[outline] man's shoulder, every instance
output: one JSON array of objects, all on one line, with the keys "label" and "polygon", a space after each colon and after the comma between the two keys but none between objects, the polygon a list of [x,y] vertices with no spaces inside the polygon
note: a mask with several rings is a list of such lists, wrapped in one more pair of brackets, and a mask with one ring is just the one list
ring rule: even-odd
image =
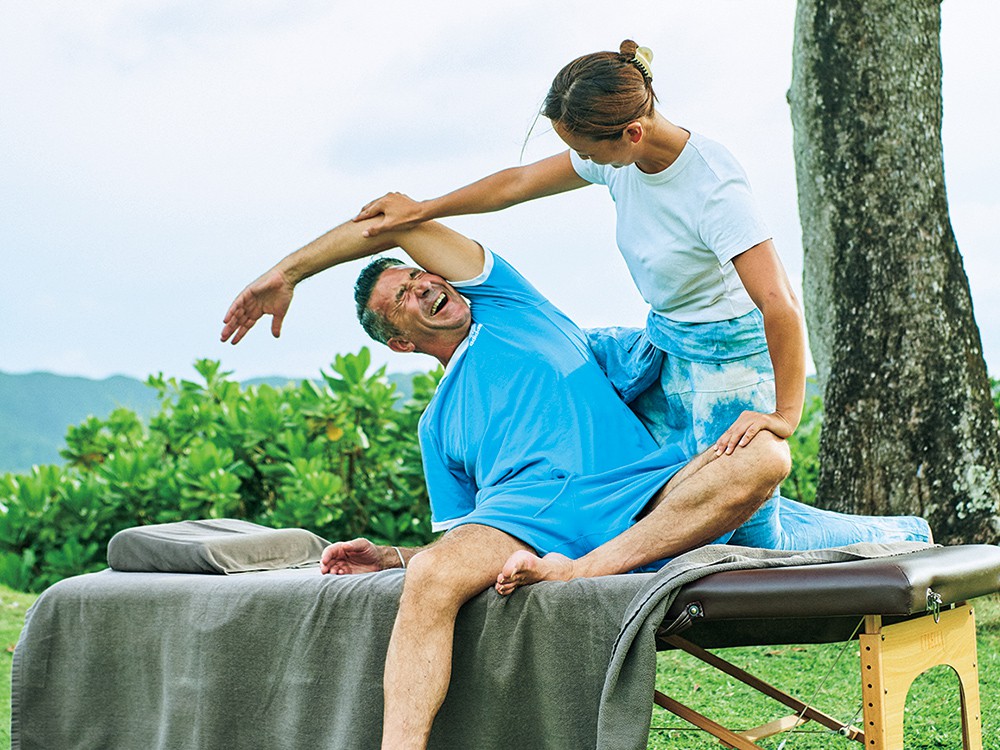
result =
[{"label": "man's shoulder", "polygon": [[473,302],[473,320],[477,317],[477,306],[481,315],[491,308],[501,308],[507,310],[520,307],[533,308],[548,301],[512,264],[501,256],[484,247],[486,254],[483,272],[474,279],[450,283],[463,295],[467,297]]}]

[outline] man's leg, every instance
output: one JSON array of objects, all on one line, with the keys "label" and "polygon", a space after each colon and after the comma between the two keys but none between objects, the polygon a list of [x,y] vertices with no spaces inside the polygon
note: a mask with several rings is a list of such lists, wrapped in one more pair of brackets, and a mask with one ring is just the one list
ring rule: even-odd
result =
[{"label": "man's leg", "polygon": [[461,605],[494,583],[497,569],[513,552],[527,549],[527,545],[495,528],[470,524],[457,527],[447,533],[434,545],[412,557],[408,563],[400,605],[387,652],[384,677],[384,723],[382,745],[383,750],[421,749],[426,747],[433,720],[445,697],[449,685],[455,620]]},{"label": "man's leg", "polygon": [[526,551],[513,554],[507,561],[497,579],[497,592],[509,595],[516,587],[544,580],[565,580],[626,572],[661,559],[674,556],[712,541],[747,520],[791,469],[787,443],[763,431],[747,446],[739,448],[733,454],[714,457],[714,449],[699,455],[674,476],[652,501],[644,516],[623,533],[577,560],[553,553],[540,558]]}]

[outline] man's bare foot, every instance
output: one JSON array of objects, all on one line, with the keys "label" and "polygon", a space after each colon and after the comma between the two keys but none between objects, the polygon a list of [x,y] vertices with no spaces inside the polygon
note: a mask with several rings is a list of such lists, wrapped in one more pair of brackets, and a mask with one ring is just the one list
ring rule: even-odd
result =
[{"label": "man's bare foot", "polygon": [[512,554],[507,560],[498,576],[495,588],[498,593],[505,596],[510,594],[518,587],[548,580],[571,580],[574,576],[574,560],[557,553],[550,553],[541,558],[530,552],[521,550]]}]

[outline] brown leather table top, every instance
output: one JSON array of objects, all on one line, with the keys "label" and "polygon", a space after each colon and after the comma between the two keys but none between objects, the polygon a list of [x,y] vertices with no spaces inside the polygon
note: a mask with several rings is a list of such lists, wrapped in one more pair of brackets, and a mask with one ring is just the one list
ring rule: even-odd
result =
[{"label": "brown leather table top", "polygon": [[705,646],[821,642],[845,638],[844,628],[851,627],[864,615],[880,615],[898,618],[926,612],[928,589],[940,595],[943,606],[1000,591],[1000,547],[991,545],[963,545],[934,548],[897,556],[840,563],[714,573],[682,588],[664,620],[669,624],[694,603],[701,610],[691,629],[679,634]]}]

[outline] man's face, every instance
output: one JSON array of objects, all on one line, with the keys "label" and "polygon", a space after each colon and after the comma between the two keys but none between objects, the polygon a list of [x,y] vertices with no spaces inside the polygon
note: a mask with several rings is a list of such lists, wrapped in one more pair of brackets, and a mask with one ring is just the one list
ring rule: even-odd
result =
[{"label": "man's face", "polygon": [[409,340],[422,349],[422,344],[428,340],[463,338],[471,324],[471,313],[468,303],[450,284],[441,277],[416,268],[401,266],[391,266],[380,275],[369,301],[371,309],[382,314]]}]

